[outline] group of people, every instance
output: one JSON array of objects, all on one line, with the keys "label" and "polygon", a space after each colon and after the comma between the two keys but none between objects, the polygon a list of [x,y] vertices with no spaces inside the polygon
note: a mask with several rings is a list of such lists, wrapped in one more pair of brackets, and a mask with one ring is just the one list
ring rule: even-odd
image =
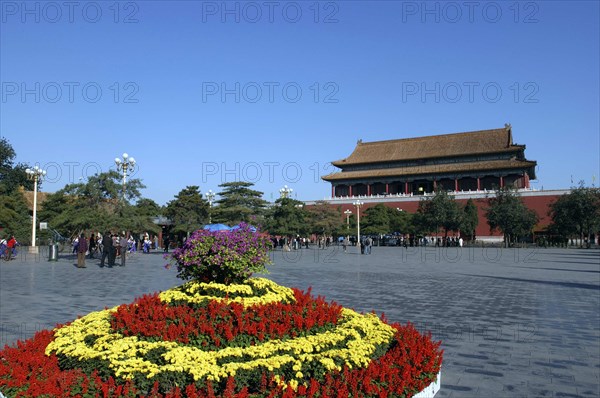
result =
[{"label": "group of people", "polygon": [[86,257],[93,258],[96,253],[100,253],[101,257],[100,267],[104,267],[105,263],[109,267],[114,267],[117,257],[120,257],[120,265],[125,267],[127,254],[137,252],[139,244],[143,253],[149,253],[153,247],[158,250],[158,238],[156,235],[153,242],[147,233],[138,241],[131,235],[127,237],[125,231],[121,235],[107,231],[104,235],[92,233],[88,239],[83,233],[73,241],[73,253],[77,253],[77,267],[82,268],[86,268],[85,261]]},{"label": "group of people", "polygon": [[9,235],[0,240],[0,258],[4,258],[7,262],[8,261],[15,257],[17,253],[15,248],[19,245],[14,236],[15,235]]}]

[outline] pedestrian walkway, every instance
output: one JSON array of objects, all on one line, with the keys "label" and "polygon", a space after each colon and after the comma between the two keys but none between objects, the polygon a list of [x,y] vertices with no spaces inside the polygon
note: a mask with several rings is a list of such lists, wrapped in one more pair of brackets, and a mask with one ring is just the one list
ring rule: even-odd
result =
[{"label": "pedestrian walkway", "polygon": [[[384,312],[389,321],[404,323],[411,320],[421,331],[431,331],[434,339],[442,340],[445,352],[442,373],[442,388],[436,397],[600,397],[600,251],[568,249],[427,248],[374,247],[371,256],[360,255],[354,246],[344,253],[341,246],[333,246],[325,250],[311,249],[273,252],[270,278],[280,284],[306,289],[311,286],[314,293],[361,311]],[[32,336],[36,330],[52,327],[93,311],[132,301],[134,297],[169,288],[181,283],[174,268],[167,270],[161,253],[139,254],[128,257],[127,267],[99,268],[99,260],[87,260],[87,269],[77,269],[75,256],[61,256],[58,262],[48,262],[43,254],[38,259],[23,255],[12,261],[0,263],[0,342],[9,344]]]}]

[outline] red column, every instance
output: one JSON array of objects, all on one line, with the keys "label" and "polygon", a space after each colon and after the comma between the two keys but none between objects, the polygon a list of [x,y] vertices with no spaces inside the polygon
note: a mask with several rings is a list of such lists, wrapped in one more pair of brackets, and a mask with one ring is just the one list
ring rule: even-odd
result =
[{"label": "red column", "polygon": [[458,192],[459,190],[459,188],[458,179],[455,179],[455,191]]},{"label": "red column", "polygon": [[436,180],[433,180],[433,189],[435,192],[437,188],[437,184]]},{"label": "red column", "polygon": [[367,184],[367,196],[371,196],[371,188],[370,184]]},{"label": "red column", "polygon": [[409,193],[408,182],[405,182],[405,194],[408,194]]},{"label": "red column", "polygon": [[500,188],[503,188],[504,186],[504,181],[503,176],[500,176]]},{"label": "red column", "polygon": [[352,187],[353,186],[349,185],[349,196],[352,196]]},{"label": "red column", "polygon": [[481,190],[480,177],[477,177],[477,189],[478,191]]},{"label": "red column", "polygon": [[525,188],[530,188],[530,182],[529,178],[528,173],[525,173],[524,177],[525,179]]},{"label": "red column", "polygon": [[386,194],[389,194],[389,185],[390,184],[386,183]]},{"label": "red column", "polygon": [[331,194],[332,198],[335,197],[335,188],[332,183]]}]

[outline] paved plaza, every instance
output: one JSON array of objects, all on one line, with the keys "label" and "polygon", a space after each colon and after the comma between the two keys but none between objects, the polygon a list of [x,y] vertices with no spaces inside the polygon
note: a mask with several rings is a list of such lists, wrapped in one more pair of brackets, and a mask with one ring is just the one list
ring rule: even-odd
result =
[{"label": "paved plaza", "polygon": [[[425,248],[373,248],[372,255],[359,255],[353,247],[345,254],[339,246],[322,250],[312,248],[289,252],[272,252],[274,264],[268,277],[281,284],[306,289],[357,310],[382,312],[393,322],[413,322],[421,331],[431,331],[434,339],[443,340],[444,364],[442,370],[442,387],[437,397],[600,397],[600,251],[571,249]],[[35,331],[68,321],[92,311],[132,301],[134,297],[180,284],[175,269],[165,270],[162,253],[136,254],[128,259],[127,267],[99,268],[99,260],[87,260],[87,269],[76,269],[74,256],[62,255],[57,262],[48,262],[43,252],[39,257],[21,255],[14,261],[0,263],[0,344],[14,344],[17,340],[31,337]]]}]

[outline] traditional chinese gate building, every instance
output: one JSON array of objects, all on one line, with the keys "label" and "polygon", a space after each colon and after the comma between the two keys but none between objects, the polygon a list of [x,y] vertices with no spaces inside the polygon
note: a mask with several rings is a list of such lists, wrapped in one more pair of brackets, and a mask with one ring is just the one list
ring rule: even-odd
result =
[{"label": "traditional chinese gate building", "polygon": [[[437,189],[447,190],[463,206],[468,199],[473,199],[478,208],[479,224],[475,231],[479,240],[501,240],[501,234],[498,230],[491,234],[485,215],[488,197],[493,196],[496,188],[507,186],[517,189],[525,205],[536,211],[539,217],[538,230],[542,229],[550,223],[548,212],[550,204],[570,190],[537,191],[530,188],[530,180],[536,180],[535,169],[537,162],[525,157],[525,145],[514,144],[511,126],[507,123],[503,128],[441,135],[373,142],[363,142],[359,140],[353,152],[348,157],[331,163],[342,170],[321,177],[331,183],[331,197],[325,201],[343,210],[357,211],[352,202],[359,198],[364,204],[360,212],[379,203],[403,211],[416,212],[420,200],[432,194]],[[316,203],[310,200],[307,205]]]},{"label": "traditional chinese gate building", "polygon": [[519,189],[530,189],[530,179],[535,179],[535,170],[536,162],[525,159],[525,145],[514,144],[510,124],[503,128],[471,132],[372,142],[363,142],[359,140],[353,152],[346,158],[331,163],[342,170],[322,177],[332,184],[332,197],[344,197],[398,194],[407,195],[421,195],[432,192],[439,188],[456,192],[492,190],[498,187],[509,186]]}]

